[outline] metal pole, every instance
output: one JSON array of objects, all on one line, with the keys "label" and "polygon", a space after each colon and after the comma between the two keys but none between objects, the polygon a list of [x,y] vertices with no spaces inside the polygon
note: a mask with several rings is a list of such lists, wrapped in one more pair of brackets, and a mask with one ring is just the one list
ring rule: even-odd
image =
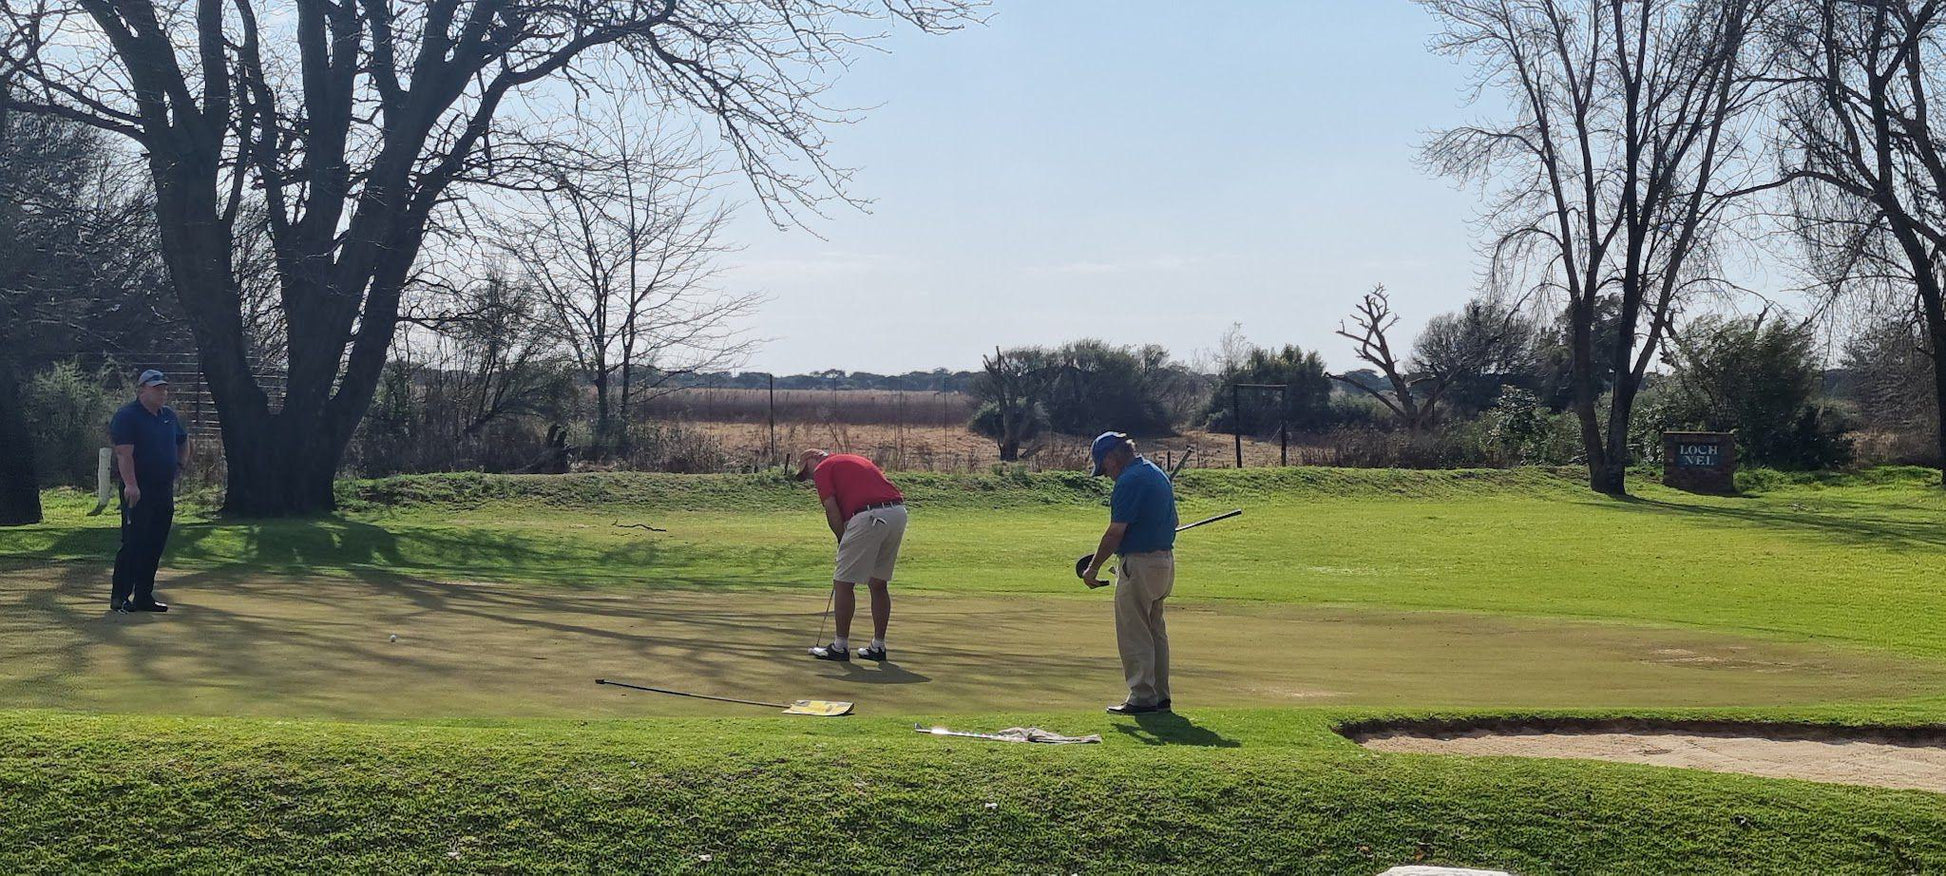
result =
[{"label": "metal pole", "polygon": [[1233,432],[1236,467],[1240,469],[1243,465],[1241,440],[1243,425],[1243,414],[1240,402],[1240,384],[1233,384]]},{"label": "metal pole", "polygon": [[770,464],[779,464],[780,462],[777,444],[775,410],[775,380],[774,373],[767,375],[768,381],[768,393],[767,416],[769,436],[769,447]]}]

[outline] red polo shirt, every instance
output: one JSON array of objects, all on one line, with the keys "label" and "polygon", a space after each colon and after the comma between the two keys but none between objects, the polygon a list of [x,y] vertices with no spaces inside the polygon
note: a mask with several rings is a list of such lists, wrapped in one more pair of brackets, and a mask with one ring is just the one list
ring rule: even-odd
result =
[{"label": "red polo shirt", "polygon": [[834,454],[821,461],[813,472],[812,477],[821,500],[836,497],[842,518],[847,521],[868,505],[903,501],[903,495],[885,476],[879,467],[867,458],[852,454]]}]

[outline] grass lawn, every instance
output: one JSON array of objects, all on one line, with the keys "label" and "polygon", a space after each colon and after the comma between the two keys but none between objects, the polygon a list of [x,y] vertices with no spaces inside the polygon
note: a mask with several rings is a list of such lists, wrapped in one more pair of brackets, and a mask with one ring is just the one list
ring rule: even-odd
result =
[{"label": "grass lawn", "polygon": [[[1552,473],[1293,470],[1189,471],[1181,483],[1185,519],[1238,506],[1245,516],[1183,535],[1171,619],[1180,717],[1134,721],[1100,714],[1119,688],[1107,594],[1083,591],[1069,570],[1106,521],[1101,482],[1073,476],[901,476],[915,509],[898,586],[891,665],[834,666],[804,660],[828,586],[829,537],[805,488],[772,477],[419,477],[344,485],[345,513],[331,519],[233,523],[190,511],[180,517],[162,593],[180,608],[166,617],[104,617],[106,563],[115,541],[112,517],[87,518],[84,496],[50,493],[48,524],[0,532],[0,706],[0,836],[0,871],[147,869],[886,869],[1098,872],[1156,863],[1179,868],[1367,873],[1415,860],[1544,872],[1919,872],[1946,869],[1946,796],[1613,764],[1372,754],[1330,732],[1337,721],[1441,712],[1716,715],[1839,722],[1946,723],[1946,497],[1917,469],[1815,480],[1759,475],[1743,498],[1702,498],[1641,485],[1634,500],[1603,499]],[[598,675],[764,699],[838,698],[860,703],[856,719],[778,719],[757,710],[594,687]],[[914,735],[915,720],[983,730],[1025,724],[1106,737],[1102,747],[1033,749]],[[668,527],[667,535],[614,527],[619,520]]]}]

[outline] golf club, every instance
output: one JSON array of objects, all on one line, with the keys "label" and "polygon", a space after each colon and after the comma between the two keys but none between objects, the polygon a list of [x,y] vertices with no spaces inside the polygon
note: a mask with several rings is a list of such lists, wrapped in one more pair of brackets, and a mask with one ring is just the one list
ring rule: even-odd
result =
[{"label": "golf club", "polygon": [[828,621],[835,599],[835,583],[828,594],[827,606],[821,618],[820,625],[818,632],[811,647],[815,648],[823,644],[822,639],[822,632],[826,622]]},{"label": "golf club", "polygon": [[854,703],[841,701],[797,700],[788,705],[694,693],[632,684],[604,679],[597,679],[596,684],[615,686],[634,690],[739,704],[769,707],[779,709],[788,714],[824,717],[835,717],[850,714]]},{"label": "golf club", "polygon": [[921,724],[915,724],[913,729],[917,732],[936,736],[983,739],[1002,741],[1021,741],[1021,740],[995,734],[964,731],[955,731],[941,726],[927,727]]},{"label": "golf club", "polygon": [[[1178,526],[1174,531],[1179,533],[1191,529],[1241,515],[1242,509],[1233,510],[1208,517],[1191,523]],[[1079,578],[1084,577],[1089,565],[1095,556],[1091,553],[1083,555],[1076,560],[1074,568],[1075,575]],[[1116,570],[1107,567],[1104,572],[1111,574]]]}]

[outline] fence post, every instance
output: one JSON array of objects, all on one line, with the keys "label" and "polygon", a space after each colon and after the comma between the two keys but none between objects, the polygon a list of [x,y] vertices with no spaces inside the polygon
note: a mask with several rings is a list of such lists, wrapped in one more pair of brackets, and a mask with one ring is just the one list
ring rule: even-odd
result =
[{"label": "fence post", "polygon": [[1288,384],[1284,384],[1280,389],[1280,407],[1279,411],[1280,429],[1280,466],[1288,468]]},{"label": "fence post", "polygon": [[1243,425],[1243,415],[1240,403],[1240,384],[1232,383],[1233,395],[1233,433],[1236,467],[1240,469],[1243,465],[1241,440]]}]

